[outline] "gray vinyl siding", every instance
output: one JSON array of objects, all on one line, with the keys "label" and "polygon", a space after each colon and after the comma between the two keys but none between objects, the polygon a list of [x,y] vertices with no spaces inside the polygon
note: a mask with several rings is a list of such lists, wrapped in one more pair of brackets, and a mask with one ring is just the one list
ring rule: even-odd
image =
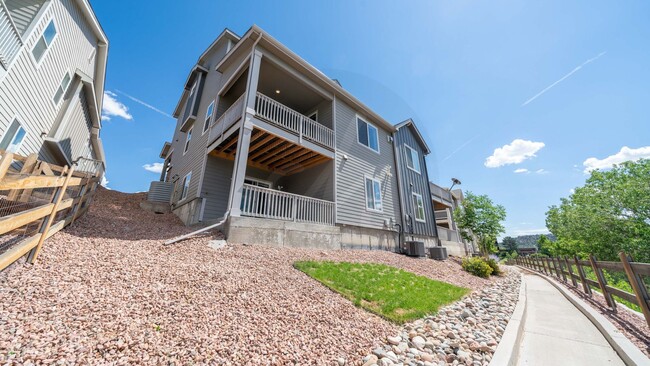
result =
[{"label": "gray vinyl siding", "polygon": [[334,182],[333,167],[333,161],[329,161],[308,169],[302,172],[281,178],[277,183],[283,186],[283,191],[324,200],[334,201],[334,197],[333,186]]},{"label": "gray vinyl siding", "polygon": [[44,0],[7,0],[5,3],[15,25],[21,36],[24,36],[30,25],[46,1]]},{"label": "gray vinyl siding", "polygon": [[[203,75],[201,84],[197,96],[199,102],[195,104],[197,118],[193,124],[192,137],[188,150],[185,154],[183,152],[187,134],[180,131],[180,126],[183,121],[184,112],[179,118],[172,143],[173,153],[171,161],[172,167],[170,171],[170,176],[175,184],[174,193],[172,197],[172,203],[181,205],[195,198],[204,196],[205,188],[210,192],[210,183],[205,183],[206,178],[202,175],[205,167],[207,171],[207,148],[209,130],[203,134],[203,127],[205,120],[208,106],[215,99],[223,81],[222,74],[214,70],[214,66],[219,62],[225,53],[226,44],[207,55],[205,67],[210,71]],[[188,194],[186,200],[179,202],[182,179],[190,172],[192,172]],[[212,203],[208,199],[204,212],[204,219],[208,219],[218,207],[209,209],[207,205]]]},{"label": "gray vinyl siding", "polygon": [[92,122],[88,108],[85,92],[80,90],[75,101],[70,117],[57,136],[64,151],[70,161],[75,161],[78,157],[87,155],[92,126]]},{"label": "gray vinyl siding", "polygon": [[[401,180],[400,188],[403,199],[404,209],[404,215],[409,215],[413,218],[411,219],[412,227],[409,227],[406,218],[402,216],[402,223],[407,233],[411,233],[411,228],[413,234],[427,236],[436,236],[435,221],[429,186],[428,178],[425,159],[425,152],[415,136],[410,126],[404,126],[395,133],[395,143],[397,150],[398,167]],[[420,165],[420,174],[407,167],[406,145],[417,151]],[[415,220],[415,213],[416,209],[414,203],[413,193],[421,194],[425,210],[425,223],[419,222]]]},{"label": "gray vinyl siding", "polygon": [[232,178],[233,161],[210,156],[208,156],[202,189],[202,194],[206,200],[203,219],[206,220],[212,220],[223,216],[226,211],[229,198],[230,187]]},{"label": "gray vinyl siding", "polygon": [[[0,76],[0,134],[4,134],[11,122],[17,117],[26,131],[26,137],[18,153],[24,155],[38,152],[42,160],[54,162],[53,157],[43,148],[43,133],[47,134],[51,129],[65,103],[55,106],[52,99],[64,73],[69,70],[71,76],[78,69],[90,77],[94,78],[95,68],[94,58],[89,62],[88,57],[97,46],[97,41],[76,4],[71,0],[53,0],[48,4],[27,38],[24,45],[4,76]],[[32,49],[45,27],[54,16],[58,34],[51,46],[38,66],[31,55]]]},{"label": "gray vinyl siding", "polygon": [[[393,147],[388,140],[389,133],[373,123],[378,129],[379,154],[358,143],[357,138],[356,111],[346,104],[337,99],[336,104],[336,141],[337,145],[336,164],[336,181],[337,223],[381,229],[385,229],[384,220],[390,219],[399,220],[399,208],[397,186],[394,166]],[[383,212],[368,211],[366,207],[365,190],[365,175],[381,181]],[[342,155],[347,155],[348,159],[344,160]],[[364,118],[371,123],[374,121]]]},{"label": "gray vinyl siding", "polygon": [[332,101],[327,100],[322,102],[314,109],[309,111],[306,115],[310,115],[317,110],[318,113],[318,122],[331,129],[333,129],[332,112]]}]

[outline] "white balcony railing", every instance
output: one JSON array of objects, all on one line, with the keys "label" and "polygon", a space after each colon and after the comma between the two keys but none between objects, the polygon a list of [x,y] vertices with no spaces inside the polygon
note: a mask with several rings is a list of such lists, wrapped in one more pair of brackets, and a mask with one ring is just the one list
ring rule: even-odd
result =
[{"label": "white balcony railing", "polygon": [[455,242],[461,242],[460,239],[459,235],[457,231],[448,229],[440,226],[437,226],[438,235],[441,240]]},{"label": "white balcony railing", "polygon": [[248,184],[244,184],[242,195],[242,199],[240,207],[242,215],[247,216],[298,222],[328,225],[334,225],[335,209],[335,203],[333,202],[260,187]]},{"label": "white balcony railing", "polygon": [[305,139],[331,149],[334,149],[334,134],[333,130],[286,106],[265,95],[258,92],[255,105],[256,115],[275,125],[298,135],[301,139]]},{"label": "white balcony railing", "polygon": [[12,19],[10,14],[3,1],[0,1],[0,64],[6,71],[9,67],[9,66],[13,60],[18,54],[22,45],[21,37]]},{"label": "white balcony railing", "polygon": [[243,105],[244,95],[242,95],[215,121],[211,125],[209,135],[209,143],[211,143],[215,140],[231,127],[235,122],[241,118],[243,111]]}]

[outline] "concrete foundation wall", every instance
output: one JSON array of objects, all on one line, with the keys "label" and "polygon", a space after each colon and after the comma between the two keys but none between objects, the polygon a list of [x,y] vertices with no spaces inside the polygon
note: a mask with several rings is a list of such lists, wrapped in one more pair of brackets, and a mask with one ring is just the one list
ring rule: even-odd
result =
[{"label": "concrete foundation wall", "polygon": [[183,205],[172,210],[173,213],[178,216],[185,225],[191,225],[195,224],[199,222],[199,217],[201,208],[202,198],[197,198]]},{"label": "concrete foundation wall", "polygon": [[441,241],[442,246],[446,247],[448,255],[456,256],[459,257],[463,257],[467,255],[465,251],[465,244],[463,243],[448,241],[443,241],[445,240]]},{"label": "concrete foundation wall", "polygon": [[354,226],[340,226],[341,236],[341,248],[346,249],[385,250],[395,252],[398,250],[398,233],[395,231],[373,229]]}]

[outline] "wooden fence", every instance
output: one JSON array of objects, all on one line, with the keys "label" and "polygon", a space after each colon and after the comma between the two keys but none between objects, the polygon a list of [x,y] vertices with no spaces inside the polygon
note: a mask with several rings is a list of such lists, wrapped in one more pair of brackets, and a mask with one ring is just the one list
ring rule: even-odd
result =
[{"label": "wooden fence", "polygon": [[[26,157],[0,151],[0,233],[0,272],[21,257],[28,254],[28,262],[35,263],[45,240],[72,223],[86,213],[101,179],[102,171],[75,171],[75,167],[57,166],[38,160],[36,153]],[[86,165],[76,163],[81,168]]]},{"label": "wooden fence", "polygon": [[[585,293],[592,297],[591,285],[600,289],[608,306],[616,312],[616,303],[613,296],[621,298],[639,306],[649,326],[650,326],[650,299],[647,288],[641,276],[650,276],[650,263],[633,262],[630,256],[620,251],[619,255],[621,262],[597,261],[593,255],[589,255],[589,260],[581,260],[576,257],[571,258],[549,257],[518,257],[513,261],[518,265],[555,277],[566,284],[571,284],[574,288],[579,288],[578,282]],[[630,293],[608,285],[603,270],[625,273],[634,293]],[[584,267],[591,268],[597,280],[587,278]]]}]

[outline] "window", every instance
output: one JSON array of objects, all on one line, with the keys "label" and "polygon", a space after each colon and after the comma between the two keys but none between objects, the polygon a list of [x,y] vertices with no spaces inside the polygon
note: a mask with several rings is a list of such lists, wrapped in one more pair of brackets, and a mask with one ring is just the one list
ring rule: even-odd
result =
[{"label": "window", "polygon": [[358,142],[363,145],[379,153],[378,136],[378,131],[376,127],[365,121],[359,117],[357,117],[357,122]]},{"label": "window", "polygon": [[249,177],[245,177],[244,183],[247,184],[264,188],[271,188],[272,186],[271,182],[253,178]]},{"label": "window", "polygon": [[374,211],[382,211],[382,207],[381,186],[380,181],[372,178],[366,177],[365,180],[366,202],[366,209]]},{"label": "window", "polygon": [[407,145],[405,145],[406,159],[408,168],[418,173],[420,173],[421,172],[420,167],[420,163],[419,156],[418,152],[414,149]]},{"label": "window", "polygon": [[43,57],[46,51],[49,49],[57,34],[57,30],[53,18],[48,24],[39,38],[35,44],[32,50],[32,54],[37,63],[39,63]]},{"label": "window", "polygon": [[425,212],[423,200],[422,195],[416,193],[412,193],[413,199],[413,205],[415,212],[415,220],[419,222],[425,222]]},{"label": "window", "polygon": [[188,151],[190,142],[192,137],[192,133],[193,127],[191,127],[188,131],[186,135],[186,140],[184,148],[184,154]]},{"label": "window", "polygon": [[66,72],[66,73],[60,83],[59,87],[58,87],[53,99],[55,105],[58,105],[60,101],[64,95],[67,90],[67,89],[70,84],[71,78],[69,72]]},{"label": "window", "polygon": [[204,124],[203,130],[204,134],[208,129],[210,124],[211,118],[213,114],[214,110],[214,101],[212,101],[208,107],[207,109],[206,116]]},{"label": "window", "polygon": [[8,152],[13,153],[17,152],[21,146],[26,134],[25,130],[20,124],[17,120],[14,120],[7,130],[0,142],[0,149],[4,150]]},{"label": "window", "polygon": [[183,178],[181,194],[180,200],[182,200],[186,199],[188,194],[191,177],[192,173],[190,172]]},{"label": "window", "polygon": [[318,111],[315,111],[309,115],[308,114],[308,118],[314,121],[318,121]]}]

